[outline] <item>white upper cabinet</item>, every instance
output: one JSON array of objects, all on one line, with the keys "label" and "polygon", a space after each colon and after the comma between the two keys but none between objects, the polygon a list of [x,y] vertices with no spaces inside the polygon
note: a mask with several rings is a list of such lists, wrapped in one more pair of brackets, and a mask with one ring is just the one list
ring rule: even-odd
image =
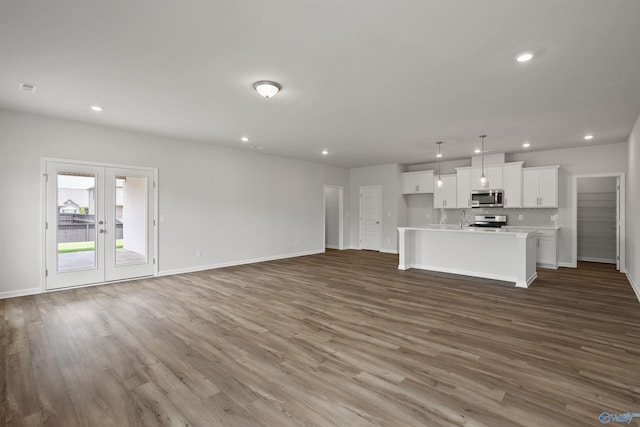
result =
[{"label": "white upper cabinet", "polygon": [[503,184],[502,188],[504,191],[504,198],[503,200],[505,208],[518,208],[522,207],[522,168],[523,162],[516,162],[503,165]]},{"label": "white upper cabinet", "polygon": [[472,167],[470,170],[470,180],[471,190],[494,189],[503,189],[503,166],[492,166],[484,168],[485,177],[487,178],[487,183],[484,187],[480,182],[480,178],[482,174],[482,169],[479,167]]},{"label": "white upper cabinet", "polygon": [[442,187],[437,187],[437,175],[434,179],[434,208],[456,208],[457,206],[456,193],[457,195],[456,183],[457,179],[456,175],[442,175]]},{"label": "white upper cabinet", "polygon": [[402,194],[410,194],[433,193],[434,191],[433,186],[434,170],[427,171],[407,172],[402,174]]},{"label": "white upper cabinet", "polygon": [[558,172],[559,166],[550,166],[547,167],[523,168],[522,173],[523,201],[523,207],[554,208],[558,207]]},{"label": "white upper cabinet", "polygon": [[457,202],[456,204],[458,208],[466,208],[471,206],[471,202],[470,198],[471,190],[470,182],[471,176],[471,168],[464,168],[462,169],[457,169],[457,173],[456,186],[457,190],[456,198]]}]

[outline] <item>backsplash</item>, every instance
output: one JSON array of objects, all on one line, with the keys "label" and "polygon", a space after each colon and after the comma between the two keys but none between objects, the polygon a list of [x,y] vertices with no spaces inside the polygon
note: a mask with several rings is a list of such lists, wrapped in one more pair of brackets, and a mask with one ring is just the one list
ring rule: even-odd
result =
[{"label": "backsplash", "polygon": [[558,208],[519,208],[515,209],[505,208],[469,208],[467,209],[433,209],[435,221],[431,223],[448,224],[460,224],[462,213],[464,210],[467,219],[463,219],[463,224],[473,223],[475,215],[485,214],[490,215],[507,215],[507,226],[536,226],[551,227],[558,226]]}]

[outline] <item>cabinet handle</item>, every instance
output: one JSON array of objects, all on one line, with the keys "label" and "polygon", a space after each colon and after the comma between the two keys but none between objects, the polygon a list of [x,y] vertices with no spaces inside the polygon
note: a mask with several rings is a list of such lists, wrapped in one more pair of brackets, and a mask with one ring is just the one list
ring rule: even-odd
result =
[{"label": "cabinet handle", "polygon": [[415,191],[418,192],[419,192],[419,185],[416,185],[415,187]]},{"label": "cabinet handle", "polygon": [[447,204],[447,200],[442,201],[444,202],[444,205],[446,208]]}]

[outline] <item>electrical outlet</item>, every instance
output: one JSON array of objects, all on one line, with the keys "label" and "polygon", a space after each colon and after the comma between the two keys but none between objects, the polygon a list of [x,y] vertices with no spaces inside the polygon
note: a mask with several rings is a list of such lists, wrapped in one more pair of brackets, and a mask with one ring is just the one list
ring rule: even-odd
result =
[{"label": "electrical outlet", "polygon": [[426,215],[427,220],[428,219],[430,219],[430,215],[428,212]]},{"label": "electrical outlet", "polygon": [[391,240],[388,236],[387,238],[387,243],[390,243],[391,241]]},{"label": "electrical outlet", "polygon": [[523,215],[521,214],[518,215],[518,220],[521,221],[523,220]]},{"label": "electrical outlet", "polygon": [[162,222],[165,222],[166,218],[166,216],[164,215],[160,215],[159,219],[161,223]]},{"label": "electrical outlet", "polygon": [[200,257],[201,256],[201,252],[199,249],[195,251],[195,255],[196,257]]},{"label": "electrical outlet", "polygon": [[298,239],[294,240],[294,246],[297,246],[298,244],[298,240],[296,240]]}]

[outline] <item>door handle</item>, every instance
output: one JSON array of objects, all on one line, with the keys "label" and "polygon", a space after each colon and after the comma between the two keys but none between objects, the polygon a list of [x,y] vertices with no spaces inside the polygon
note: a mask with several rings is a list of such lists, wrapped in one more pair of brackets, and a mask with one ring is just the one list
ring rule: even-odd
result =
[{"label": "door handle", "polygon": [[105,229],[99,229],[98,232],[101,233],[105,233],[106,232]]},{"label": "door handle", "polygon": [[376,220],[376,224],[379,224],[381,222],[377,221]]}]

